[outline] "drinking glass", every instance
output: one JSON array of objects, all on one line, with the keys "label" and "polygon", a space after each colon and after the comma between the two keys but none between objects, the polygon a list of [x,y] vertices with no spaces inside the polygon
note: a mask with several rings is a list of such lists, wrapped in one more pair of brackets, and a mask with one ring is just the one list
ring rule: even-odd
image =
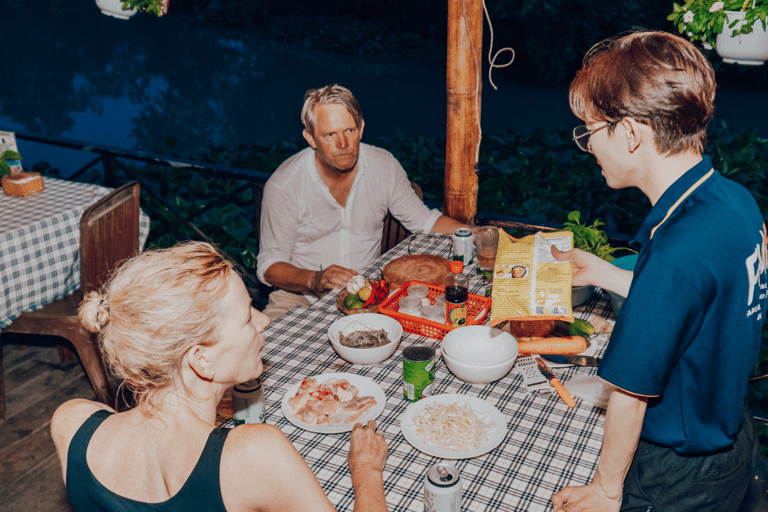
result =
[{"label": "drinking glass", "polygon": [[487,226],[480,229],[476,232],[475,240],[478,266],[480,270],[489,270],[493,269],[495,262],[497,249],[499,238],[499,233],[498,228],[491,226]]}]

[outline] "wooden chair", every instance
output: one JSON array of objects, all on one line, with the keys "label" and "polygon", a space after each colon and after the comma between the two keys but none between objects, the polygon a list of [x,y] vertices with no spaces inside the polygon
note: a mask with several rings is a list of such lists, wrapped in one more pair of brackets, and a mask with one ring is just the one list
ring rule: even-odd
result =
[{"label": "wooden chair", "polygon": [[[138,253],[139,247],[139,219],[140,211],[139,200],[140,188],[139,183],[134,181],[120,187],[88,208],[82,215],[80,223],[80,261],[81,281],[80,288],[70,295],[31,312],[23,313],[0,333],[12,332],[16,333],[59,336],[69,341],[77,353],[99,401],[114,407],[114,396],[96,338],[80,324],[77,314],[78,306],[86,293],[99,288],[108,278],[112,270],[122,261]],[[5,395],[3,391],[2,363],[0,359],[0,422],[5,416]]]},{"label": "wooden chair", "polygon": [[[381,248],[381,254],[385,253],[392,248],[405,239],[411,234],[398,220],[393,217],[391,213],[388,213],[384,220],[383,234]],[[423,193],[420,187],[415,183],[411,181],[411,185],[419,199],[423,201]]]}]

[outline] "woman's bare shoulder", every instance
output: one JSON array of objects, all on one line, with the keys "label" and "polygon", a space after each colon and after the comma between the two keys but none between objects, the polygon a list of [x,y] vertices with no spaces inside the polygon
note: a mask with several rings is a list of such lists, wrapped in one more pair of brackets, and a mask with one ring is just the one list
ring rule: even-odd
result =
[{"label": "woman's bare shoulder", "polygon": [[67,456],[69,445],[76,432],[93,413],[99,410],[106,410],[114,413],[114,410],[103,404],[83,399],[74,399],[66,402],[57,408],[51,420],[51,433],[61,464],[64,477],[66,481],[66,470]]},{"label": "woman's bare shoulder", "polygon": [[74,399],[66,402],[57,408],[51,420],[51,431],[54,441],[58,447],[61,442],[68,444],[74,435],[83,423],[95,412],[99,410],[115,411],[111,408],[101,403],[83,399]]},{"label": "woman's bare shoulder", "polygon": [[258,454],[262,457],[266,454],[271,452],[277,454],[282,452],[294,450],[293,446],[285,435],[275,426],[264,424],[254,424],[250,425],[242,425],[235,428],[228,435],[224,450],[224,455],[232,454],[239,457],[249,455]]},{"label": "woman's bare shoulder", "polygon": [[229,433],[222,455],[221,473],[222,495],[228,510],[276,509],[333,512],[334,508],[328,500],[312,471],[284,433],[274,426],[263,424],[238,426]]}]

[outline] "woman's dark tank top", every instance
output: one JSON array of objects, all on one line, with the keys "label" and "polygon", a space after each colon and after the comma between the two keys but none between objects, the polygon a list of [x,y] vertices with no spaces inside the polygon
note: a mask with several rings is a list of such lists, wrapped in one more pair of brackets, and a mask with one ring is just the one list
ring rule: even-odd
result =
[{"label": "woman's dark tank top", "polygon": [[[67,457],[67,472],[66,479],[68,495],[75,510],[81,512],[106,511],[147,512],[184,511],[227,512],[221,496],[219,472],[222,449],[230,429],[216,428],[211,432],[198,462],[182,488],[171,499],[158,503],[146,503],[129,499],[118,495],[107,489],[95,478],[87,464],[86,455],[87,448],[93,434],[105,419],[113,413],[104,410],[100,410],[91,415],[78,430],[70,444]],[[136,468],[137,473],[142,468]]]}]

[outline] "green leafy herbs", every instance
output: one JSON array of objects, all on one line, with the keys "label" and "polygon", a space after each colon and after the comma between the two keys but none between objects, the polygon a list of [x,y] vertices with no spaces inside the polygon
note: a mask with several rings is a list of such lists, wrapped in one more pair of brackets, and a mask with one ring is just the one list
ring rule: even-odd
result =
[{"label": "green leafy herbs", "polygon": [[606,232],[600,228],[606,224],[597,218],[591,225],[580,223],[580,211],[573,211],[568,214],[568,222],[565,223],[564,229],[573,233],[575,247],[586,251],[596,255],[608,262],[615,260],[613,253],[620,251],[628,250],[634,253],[632,249],[612,247],[608,242],[608,238]]},{"label": "green leafy herbs", "polygon": [[6,162],[11,161],[21,161],[22,159],[21,155],[17,152],[9,149],[3,152],[0,156],[0,176],[5,176],[11,174],[11,170],[10,165]]}]

